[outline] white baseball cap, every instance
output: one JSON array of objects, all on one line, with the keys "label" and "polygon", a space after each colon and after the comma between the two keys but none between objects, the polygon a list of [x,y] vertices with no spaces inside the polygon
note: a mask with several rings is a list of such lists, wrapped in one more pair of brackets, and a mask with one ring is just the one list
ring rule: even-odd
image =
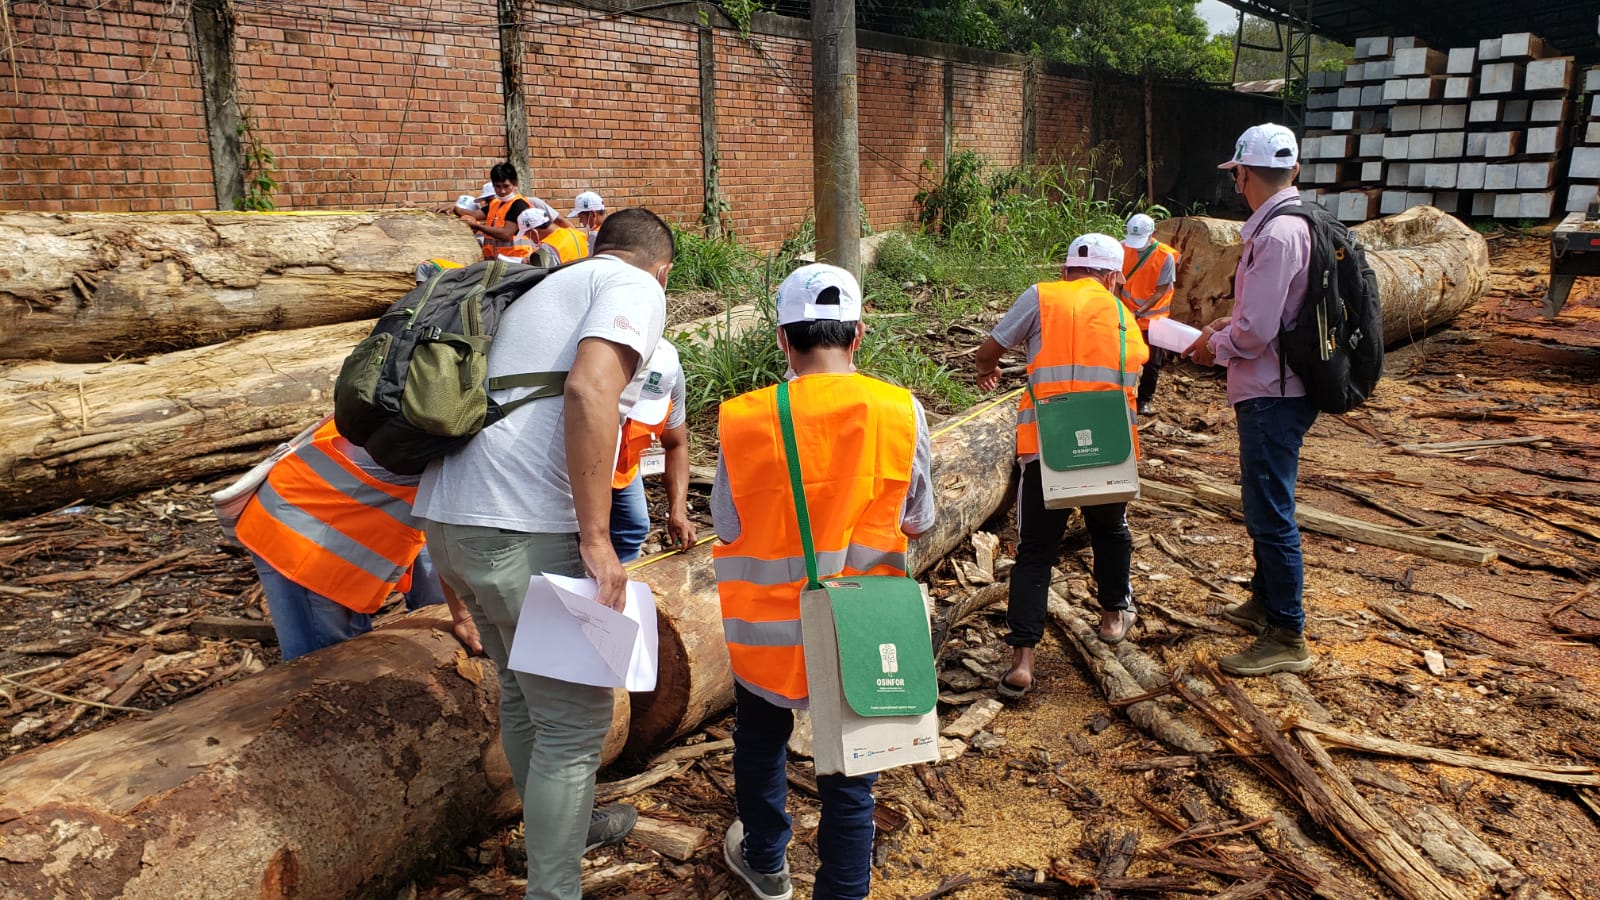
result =
[{"label": "white baseball cap", "polygon": [[1141,250],[1148,245],[1155,229],[1155,222],[1150,216],[1142,213],[1136,213],[1129,218],[1126,224],[1125,233],[1123,244],[1130,249]]},{"label": "white baseball cap", "polygon": [[1232,169],[1241,166],[1290,169],[1298,162],[1298,144],[1294,133],[1286,127],[1271,122],[1248,128],[1237,140],[1235,152],[1230,160],[1217,167],[1221,169]]},{"label": "white baseball cap", "polygon": [[861,320],[861,292],[856,278],[847,270],[825,263],[812,263],[795,270],[780,284],[777,294],[777,313],[779,325],[810,321],[833,321],[856,322]]},{"label": "white baseball cap", "polygon": [[492,196],[496,193],[492,182],[485,182],[479,196],[480,198]]},{"label": "white baseball cap", "polygon": [[528,208],[519,215],[517,221],[519,233],[526,232],[542,227],[550,223],[552,219],[547,209],[542,206],[530,204]]},{"label": "white baseball cap", "polygon": [[584,191],[575,198],[574,208],[567,216],[575,218],[580,212],[597,211],[605,211],[606,207],[602,198],[598,193],[591,191]]},{"label": "white baseball cap", "polygon": [[1064,264],[1067,268],[1079,268],[1121,271],[1123,267],[1124,255],[1121,243],[1108,235],[1097,233],[1089,233],[1076,238],[1069,246]]},{"label": "white baseball cap", "polygon": [[668,416],[671,398],[676,384],[683,376],[679,354],[673,344],[663,338],[658,343],[647,365],[645,380],[638,399],[627,414],[627,418],[649,425],[655,425],[665,420]]}]

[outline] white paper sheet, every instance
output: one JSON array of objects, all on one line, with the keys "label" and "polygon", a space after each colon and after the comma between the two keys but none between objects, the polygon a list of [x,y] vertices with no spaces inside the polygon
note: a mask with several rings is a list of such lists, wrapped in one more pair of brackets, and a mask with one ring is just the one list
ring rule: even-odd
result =
[{"label": "white paper sheet", "polygon": [[1199,329],[1178,321],[1165,317],[1151,320],[1148,334],[1150,343],[1162,348],[1178,353],[1186,351],[1202,333]]},{"label": "white paper sheet", "polygon": [[579,579],[545,573],[532,579],[524,601],[509,656],[509,668],[578,684],[624,688],[630,691],[649,691],[655,689],[658,663],[658,638],[655,601],[647,585],[630,580],[622,613],[596,603],[597,583],[592,579]]}]

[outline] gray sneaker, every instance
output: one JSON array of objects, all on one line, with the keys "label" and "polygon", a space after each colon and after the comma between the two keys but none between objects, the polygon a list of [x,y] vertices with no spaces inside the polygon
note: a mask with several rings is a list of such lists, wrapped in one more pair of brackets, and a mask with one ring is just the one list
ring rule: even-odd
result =
[{"label": "gray sneaker", "polygon": [[1254,597],[1241,603],[1231,605],[1224,608],[1221,613],[1223,618],[1252,634],[1260,635],[1267,626],[1265,609],[1254,599]]},{"label": "gray sneaker", "polygon": [[1101,641],[1108,644],[1113,644],[1121,642],[1137,619],[1137,612],[1135,607],[1130,603],[1127,608],[1119,610],[1106,610],[1102,612],[1098,630],[1098,635]]},{"label": "gray sneaker", "polygon": [[619,803],[593,809],[587,833],[585,852],[607,845],[621,842],[631,831],[638,817],[638,810],[631,805]]},{"label": "gray sneaker", "polygon": [[781,871],[768,874],[755,872],[745,861],[743,851],[744,828],[741,821],[736,819],[728,828],[724,843],[724,859],[730,870],[745,882],[754,896],[762,900],[790,900],[793,895],[789,869],[786,861]]}]

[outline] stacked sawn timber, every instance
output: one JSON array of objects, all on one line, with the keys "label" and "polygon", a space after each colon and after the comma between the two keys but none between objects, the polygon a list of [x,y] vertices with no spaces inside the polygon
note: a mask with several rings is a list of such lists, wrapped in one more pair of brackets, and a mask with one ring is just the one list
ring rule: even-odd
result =
[{"label": "stacked sawn timber", "polygon": [[1579,133],[1580,145],[1572,149],[1569,172],[1569,181],[1564,207],[1567,212],[1586,212],[1590,204],[1596,201],[1600,186],[1600,66],[1588,68],[1583,81],[1584,92],[1579,107],[1587,113],[1583,118],[1584,123]]},{"label": "stacked sawn timber", "polygon": [[[1355,44],[1355,58],[1342,73],[1312,73],[1308,102],[1320,127],[1307,132],[1302,145],[1304,196],[1327,206],[1346,222],[1357,222],[1427,204],[1455,214],[1508,219],[1548,219],[1554,211],[1576,84],[1574,58],[1560,55],[1535,34],[1515,33],[1480,41],[1477,46],[1439,50],[1411,37],[1360,37]],[[1596,178],[1600,180],[1600,158],[1595,159]]]}]

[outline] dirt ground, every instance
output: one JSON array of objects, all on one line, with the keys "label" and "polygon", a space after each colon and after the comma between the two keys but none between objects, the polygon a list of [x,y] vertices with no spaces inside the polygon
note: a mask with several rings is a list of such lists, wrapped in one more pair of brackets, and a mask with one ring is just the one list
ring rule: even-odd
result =
[{"label": "dirt ground", "polygon": [[[1320,418],[1307,439],[1300,479],[1300,505],[1498,553],[1488,566],[1445,561],[1306,531],[1308,631],[1318,662],[1303,678],[1237,682],[1270,717],[1325,718],[1340,729],[1435,748],[1556,765],[1600,765],[1600,596],[1588,590],[1600,572],[1600,454],[1592,440],[1600,396],[1600,279],[1580,281],[1565,312],[1552,322],[1539,316],[1548,243],[1537,234],[1492,237],[1494,288],[1478,307],[1417,344],[1392,351],[1378,396],[1355,414]],[[873,898],[1160,895],[1309,896],[1305,882],[1321,877],[1326,896],[1395,896],[1366,865],[1261,773],[1258,751],[1183,754],[1153,739],[1105,701],[1101,686],[1064,633],[1054,629],[1042,647],[1037,690],[1000,712],[971,750],[945,765],[884,775]],[[118,711],[55,699],[23,685],[122,707],[154,708],[276,662],[270,643],[195,633],[201,616],[264,617],[260,593],[246,557],[221,542],[204,497],[220,484],[184,484],[103,505],[80,506],[0,525],[0,757],[118,719]],[[1600,792],[1467,768],[1331,749],[1335,764],[1394,828],[1417,839],[1465,896],[1594,897],[1600,878]],[[1244,643],[1215,611],[1242,598],[1252,564],[1239,517],[1198,505],[1138,501],[1129,512],[1137,541],[1133,589],[1144,613],[1130,640],[1167,672],[1193,671]],[[603,896],[744,897],[720,863],[722,831],[733,815],[729,754],[716,751],[679,776],[631,798],[650,815],[705,827],[709,836],[687,861],[668,861],[633,843],[593,854],[591,873],[625,862],[653,864]],[[1163,373],[1156,414],[1141,427],[1146,477],[1179,485],[1236,481],[1235,431],[1219,374],[1177,364]],[[457,864],[415,887],[420,898],[519,897],[514,831],[465,847]],[[999,607],[955,628],[944,660],[945,693],[987,692],[1004,663]],[[101,677],[141,632],[169,635],[156,670],[109,688]],[[818,807],[799,791],[794,793],[796,896],[809,897]],[[1487,851],[1467,860],[1428,840],[1441,816],[1476,836]],[[1075,599],[1087,597],[1086,547],[1080,538],[1062,557],[1063,591]],[[1223,736],[1191,703],[1160,698],[1166,712],[1214,741]],[[934,596],[950,600],[966,591],[949,560],[932,574]],[[1002,515],[989,524],[1010,557],[1015,533]],[[640,772],[647,763],[633,760],[601,774],[608,781]],[[684,743],[725,738],[726,718]],[[1442,655],[1442,675],[1430,671],[1424,651]]]}]

